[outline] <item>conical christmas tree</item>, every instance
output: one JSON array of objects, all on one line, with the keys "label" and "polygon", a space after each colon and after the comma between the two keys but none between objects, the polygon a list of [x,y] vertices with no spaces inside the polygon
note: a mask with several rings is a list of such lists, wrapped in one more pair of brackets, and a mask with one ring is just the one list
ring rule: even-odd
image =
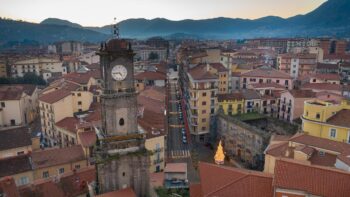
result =
[{"label": "conical christmas tree", "polygon": [[221,140],[220,140],[216,153],[214,157],[215,163],[221,165],[225,164],[224,163],[225,156],[224,153],[223,148],[221,142]]}]

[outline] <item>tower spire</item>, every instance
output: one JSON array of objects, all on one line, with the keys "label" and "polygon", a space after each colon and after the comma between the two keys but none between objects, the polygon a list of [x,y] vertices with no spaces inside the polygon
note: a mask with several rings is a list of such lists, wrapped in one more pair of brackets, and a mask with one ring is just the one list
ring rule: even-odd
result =
[{"label": "tower spire", "polygon": [[113,37],[117,39],[121,38],[120,37],[119,31],[119,27],[116,20],[116,17],[114,17],[113,32]]}]

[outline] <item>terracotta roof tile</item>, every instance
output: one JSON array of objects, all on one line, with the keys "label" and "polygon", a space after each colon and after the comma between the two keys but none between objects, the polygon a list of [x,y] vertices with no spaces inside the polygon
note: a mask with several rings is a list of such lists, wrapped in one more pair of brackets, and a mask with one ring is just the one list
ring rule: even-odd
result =
[{"label": "terracotta roof tile", "polygon": [[31,134],[28,127],[18,127],[20,128],[16,128],[4,130],[0,131],[0,151],[16,148],[28,146],[31,146],[32,144],[31,138]]},{"label": "terracotta roof tile", "polygon": [[335,115],[331,116],[327,121],[327,123],[332,125],[344,127],[350,128],[350,110],[346,109],[345,109],[338,111]]},{"label": "terracotta roof tile", "polygon": [[338,68],[338,64],[323,63],[317,63],[316,68],[319,69],[333,69],[338,71],[339,67]]},{"label": "terracotta roof tile", "polygon": [[195,80],[199,80],[214,79],[218,79],[218,76],[214,74],[213,74],[207,70],[207,65],[205,64],[198,64],[198,65],[192,68],[188,71],[188,74]]},{"label": "terracotta roof tile", "polygon": [[336,74],[328,73],[322,74],[324,73],[316,73],[318,74],[314,74],[314,75],[310,77],[313,78],[324,80],[338,80],[338,82],[341,78],[340,75]]},{"label": "terracotta roof tile", "polygon": [[269,197],[273,196],[272,179],[272,175],[255,171],[251,171],[243,169],[240,169],[229,167],[220,166],[212,164],[200,162],[199,164],[199,168],[201,183],[201,192],[203,196],[214,197],[214,196],[227,197],[235,196],[264,197]]},{"label": "terracotta roof tile", "polygon": [[2,177],[9,176],[25,172],[31,171],[32,169],[32,168],[29,155],[19,155],[21,156],[10,157],[8,158],[0,159],[0,178]]},{"label": "terracotta roof tile", "polygon": [[95,145],[97,139],[95,131],[88,131],[84,132],[79,132],[79,136],[80,142],[83,147],[90,147],[94,145]]},{"label": "terracotta roof tile", "polygon": [[189,187],[190,193],[190,197],[201,197],[203,196],[201,190],[201,184],[190,184],[190,189]]},{"label": "terracotta roof tile", "polygon": [[57,148],[49,149],[38,151],[33,152],[31,155],[34,169],[38,169],[57,165],[73,162],[85,160],[85,157],[84,152],[81,146],[79,145],[75,145],[77,146],[73,146],[64,148]]},{"label": "terracotta roof tile", "polygon": [[68,131],[72,133],[72,134],[76,134],[77,130],[77,126],[75,126],[79,124],[79,119],[78,119],[74,117],[67,117],[63,119],[56,123],[56,126],[63,129]]},{"label": "terracotta roof tile", "polygon": [[144,71],[146,72],[137,73],[134,78],[137,80],[166,80],[166,74],[161,72],[155,71],[157,72],[149,71]]},{"label": "terracotta roof tile", "polygon": [[237,93],[225,94],[219,94],[218,97],[218,102],[222,102],[226,100],[242,100],[244,99],[242,93],[238,92]]},{"label": "terracotta roof tile", "polygon": [[291,95],[295,98],[314,98],[316,97],[316,93],[315,93],[311,90],[291,90],[289,91]]},{"label": "terracotta roof tile", "polygon": [[62,89],[59,89],[42,95],[39,98],[40,101],[47,103],[52,104],[70,95],[71,95],[71,91],[66,90]]},{"label": "terracotta roof tile", "polygon": [[96,172],[94,167],[88,167],[79,170],[75,172],[66,173],[62,175],[57,183],[52,181],[52,179],[44,179],[35,181],[34,183],[29,185],[20,187],[19,190],[22,197],[48,197],[46,196],[55,197],[71,197],[82,196],[88,193],[88,188],[87,184],[90,183],[96,179]]},{"label": "terracotta roof tile", "polygon": [[19,193],[17,189],[16,184],[13,178],[14,177],[5,177],[0,179],[0,194],[1,192],[3,196],[14,197],[20,197]]},{"label": "terracotta roof tile", "polygon": [[319,167],[308,165],[303,164],[299,162],[287,160],[280,159],[276,160],[274,176],[274,181],[273,183],[275,187],[296,190],[300,191],[304,191],[310,194],[319,196],[336,197],[347,197],[350,192],[350,187],[348,186],[350,182],[350,173],[345,172],[324,167]]},{"label": "terracotta roof tile", "polygon": [[182,172],[187,172],[187,163],[167,163],[164,170],[165,173]]},{"label": "terracotta roof tile", "polygon": [[277,78],[292,79],[292,77],[288,74],[277,70],[273,68],[270,68],[266,66],[265,66],[258,68],[251,71],[246,72],[241,75],[243,77],[258,77],[273,78]]},{"label": "terracotta roof tile", "polygon": [[325,90],[336,91],[340,91],[342,90],[342,86],[338,84],[322,83],[307,83],[303,85],[302,84],[301,89],[319,90]]}]

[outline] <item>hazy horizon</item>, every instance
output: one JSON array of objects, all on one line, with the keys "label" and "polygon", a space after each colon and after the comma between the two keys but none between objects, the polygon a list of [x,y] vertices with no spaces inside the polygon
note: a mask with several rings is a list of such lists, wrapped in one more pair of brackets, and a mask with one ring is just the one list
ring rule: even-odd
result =
[{"label": "hazy horizon", "polygon": [[[219,0],[215,1],[207,0],[180,0],[176,1],[164,0],[157,0],[137,2],[137,0],[104,0],[96,1],[88,0],[84,1],[80,0],[71,1],[67,0],[62,0],[58,2],[51,0],[0,0],[1,7],[0,8],[1,17],[11,18],[12,19],[38,23],[47,18],[58,18],[85,26],[104,26],[112,23],[115,16],[118,21],[134,18],[144,18],[149,19],[160,18],[164,18],[175,21],[190,19],[196,20],[221,17],[234,18],[255,19],[268,16],[278,16],[284,18],[291,17],[300,14],[305,14],[315,9],[327,0],[264,0],[263,4],[258,0]],[[119,5],[123,8],[118,10]]]}]

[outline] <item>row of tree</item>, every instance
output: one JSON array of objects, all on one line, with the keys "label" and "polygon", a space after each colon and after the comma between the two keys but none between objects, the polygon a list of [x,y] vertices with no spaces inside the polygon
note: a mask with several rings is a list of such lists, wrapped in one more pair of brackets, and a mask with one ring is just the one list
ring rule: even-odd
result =
[{"label": "row of tree", "polygon": [[38,76],[34,73],[27,73],[22,77],[11,78],[5,77],[0,77],[0,84],[29,84],[42,85],[46,85],[46,83],[44,79],[40,76]]}]

